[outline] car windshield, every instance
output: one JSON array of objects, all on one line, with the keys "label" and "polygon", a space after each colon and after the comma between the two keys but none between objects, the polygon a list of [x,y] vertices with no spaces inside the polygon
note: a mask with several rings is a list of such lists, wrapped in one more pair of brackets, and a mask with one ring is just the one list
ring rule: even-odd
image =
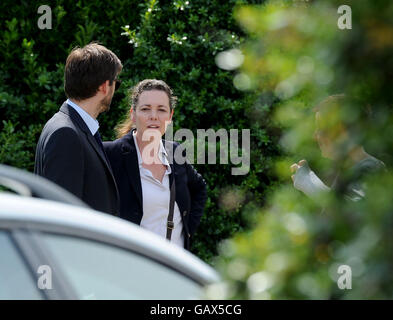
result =
[{"label": "car windshield", "polygon": [[0,230],[0,299],[11,300],[16,299],[20,300],[28,299],[30,300],[43,299],[42,293],[39,289],[37,283],[37,279],[34,278],[25,262],[22,258],[10,237],[8,232]]},{"label": "car windshield", "polygon": [[114,246],[95,241],[75,237],[45,233],[42,238],[57,262],[76,292],[79,299],[182,299],[197,299],[202,291],[202,286],[178,272],[145,256]]}]

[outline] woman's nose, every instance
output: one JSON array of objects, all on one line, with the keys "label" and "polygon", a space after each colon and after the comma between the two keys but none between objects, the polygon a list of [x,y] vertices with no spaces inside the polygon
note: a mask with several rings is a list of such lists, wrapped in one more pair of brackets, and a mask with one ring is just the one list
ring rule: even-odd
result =
[{"label": "woman's nose", "polygon": [[157,111],[153,110],[152,110],[150,114],[150,118],[153,119],[157,119]]}]

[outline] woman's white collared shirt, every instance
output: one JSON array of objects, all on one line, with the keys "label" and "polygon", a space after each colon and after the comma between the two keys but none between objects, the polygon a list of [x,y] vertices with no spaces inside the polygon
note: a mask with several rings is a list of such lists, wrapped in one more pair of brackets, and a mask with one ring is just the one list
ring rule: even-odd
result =
[{"label": "woman's white collared shirt", "polygon": [[[134,131],[133,137],[137,152],[142,191],[143,214],[140,226],[153,232],[166,239],[167,225],[167,220],[169,211],[170,193],[170,183],[169,176],[171,173],[171,168],[168,162],[167,154],[162,142],[160,140],[160,145],[159,156],[162,163],[167,167],[163,178],[161,182],[152,175],[151,171],[142,166],[142,159]],[[174,228],[172,231],[171,242],[183,248],[184,246],[183,224],[178,206],[175,201],[174,210],[174,215],[173,219],[174,223]]]}]

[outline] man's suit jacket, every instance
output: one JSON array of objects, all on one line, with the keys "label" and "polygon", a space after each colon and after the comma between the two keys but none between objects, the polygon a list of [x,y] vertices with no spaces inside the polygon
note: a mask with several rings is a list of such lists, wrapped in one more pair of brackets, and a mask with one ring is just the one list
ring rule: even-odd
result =
[{"label": "man's suit jacket", "polygon": [[94,209],[114,215],[118,215],[118,192],[112,171],[103,151],[85,123],[78,113],[70,106],[65,102],[58,111],[46,124],[42,132],[37,145],[35,164],[35,173],[52,181],[74,194],[88,204]]},{"label": "man's suit jacket", "polygon": [[[121,138],[110,142],[104,142],[104,148],[109,159],[119,189],[120,199],[120,217],[135,223],[139,225],[143,215],[143,205],[142,201],[149,201],[149,199],[142,199],[142,190],[137,152],[131,130],[130,132]],[[189,163],[179,165],[174,161],[170,164],[172,173],[169,175],[170,185],[173,181],[173,172],[175,175],[176,201],[182,218],[185,242],[184,247],[189,250],[190,243],[190,239],[199,224],[204,208],[207,197],[206,184],[203,178]],[[164,146],[171,159],[170,153],[180,145],[175,142],[163,140]]]}]

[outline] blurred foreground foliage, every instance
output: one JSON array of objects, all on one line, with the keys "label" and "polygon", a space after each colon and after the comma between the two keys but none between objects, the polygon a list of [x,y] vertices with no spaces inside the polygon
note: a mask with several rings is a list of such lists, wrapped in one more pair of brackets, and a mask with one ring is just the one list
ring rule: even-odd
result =
[{"label": "blurred foreground foliage", "polygon": [[[338,26],[340,1],[327,1],[271,1],[259,6],[241,6],[236,12],[237,20],[251,38],[242,47],[245,60],[239,72],[244,83],[243,89],[258,91],[263,96],[272,93],[281,100],[271,121],[283,128],[281,143],[289,155],[276,161],[276,172],[283,185],[269,197],[268,204],[260,208],[258,226],[220,244],[220,257],[214,261],[224,277],[223,282],[209,287],[206,292],[208,298],[245,299],[393,299],[393,200],[393,176],[391,170],[393,150],[392,91],[393,69],[393,3],[389,0],[351,0],[344,2],[352,9],[352,29],[341,30]],[[333,160],[324,159],[313,135],[316,129],[313,108],[331,94],[344,94],[348,97],[325,122],[343,123],[350,133],[350,145],[362,145],[368,153],[384,162],[387,169],[364,177],[366,196],[358,202],[346,199],[343,190],[353,182],[351,177],[336,174],[345,168],[345,152]],[[330,186],[335,175],[338,187],[312,200],[293,187],[289,166],[305,158],[314,172]],[[340,265],[348,265],[352,271],[352,289],[339,289],[337,281],[344,273],[338,273]],[[337,125],[329,132],[341,138]]]}]

